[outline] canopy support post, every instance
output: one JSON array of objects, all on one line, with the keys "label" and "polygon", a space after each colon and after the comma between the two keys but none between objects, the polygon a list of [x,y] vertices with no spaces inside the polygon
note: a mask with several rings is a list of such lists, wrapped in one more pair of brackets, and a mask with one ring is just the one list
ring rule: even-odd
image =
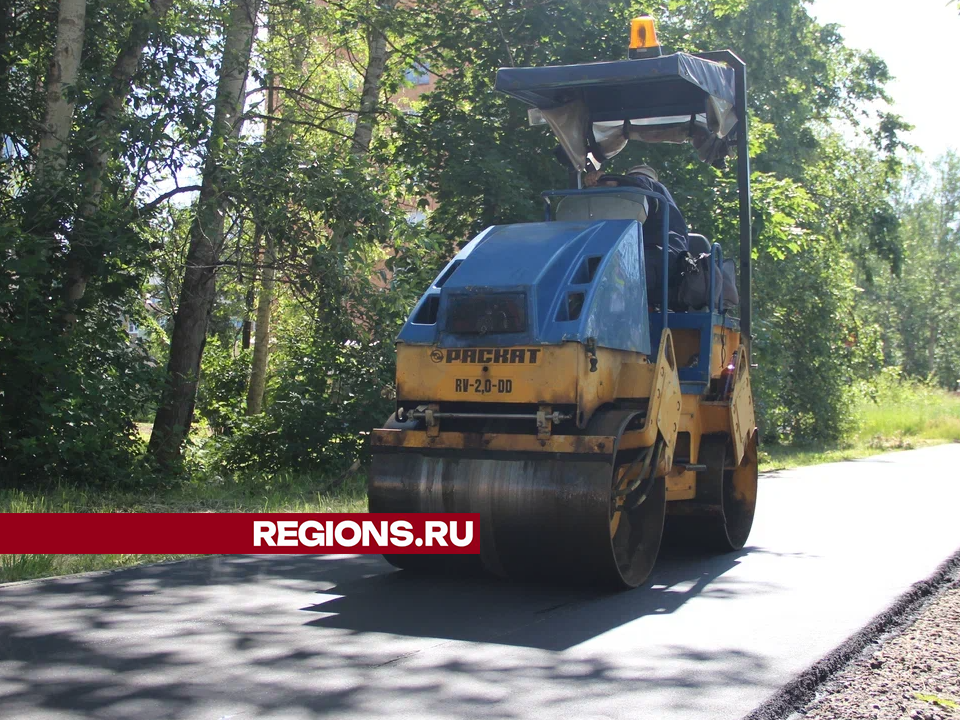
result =
[{"label": "canopy support post", "polygon": [[752,329],[752,223],[748,123],[746,65],[736,54],[729,50],[696,53],[697,57],[716,62],[727,63],[734,71],[735,95],[735,111],[738,119],[737,134],[737,176],[739,207],[740,311],[741,341],[751,359]]},{"label": "canopy support post", "polygon": [[748,133],[748,116],[746,84],[746,65],[737,58],[734,64],[736,92],[736,110],[740,126],[737,133],[737,159],[740,237],[740,307],[741,341],[747,352],[747,357],[752,358],[751,346],[752,342],[752,222]]}]

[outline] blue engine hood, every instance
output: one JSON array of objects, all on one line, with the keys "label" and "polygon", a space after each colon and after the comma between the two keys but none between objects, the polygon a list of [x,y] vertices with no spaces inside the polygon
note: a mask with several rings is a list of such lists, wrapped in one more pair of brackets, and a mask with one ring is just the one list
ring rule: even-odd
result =
[{"label": "blue engine hood", "polygon": [[[640,224],[629,219],[585,222],[550,222],[517,224],[489,227],[464,247],[442,271],[419,302],[398,337],[399,342],[456,347],[496,347],[594,340],[598,346],[650,354],[650,337]],[[487,297],[512,293],[525,303],[525,323],[522,332],[457,334],[447,327],[451,304],[466,296]]]}]

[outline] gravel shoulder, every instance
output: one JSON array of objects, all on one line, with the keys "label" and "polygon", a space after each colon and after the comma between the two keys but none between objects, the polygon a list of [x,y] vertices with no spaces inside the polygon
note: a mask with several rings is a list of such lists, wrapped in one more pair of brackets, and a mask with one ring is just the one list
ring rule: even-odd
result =
[{"label": "gravel shoulder", "polygon": [[925,605],[910,624],[880,639],[820,688],[815,699],[791,717],[810,720],[960,720],[960,581],[954,581]]}]

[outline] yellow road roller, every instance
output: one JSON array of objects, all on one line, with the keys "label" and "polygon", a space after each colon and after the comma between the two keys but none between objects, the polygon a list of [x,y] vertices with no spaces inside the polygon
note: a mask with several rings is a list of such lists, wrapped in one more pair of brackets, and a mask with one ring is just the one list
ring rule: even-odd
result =
[{"label": "yellow road roller", "polygon": [[[742,549],[752,526],[757,494],[757,434],[750,382],[751,240],[745,65],[732,51],[662,55],[649,17],[633,21],[629,60],[565,66],[500,69],[495,88],[529,105],[530,123],[549,125],[571,170],[571,189],[545,191],[543,222],[491,226],[470,241],[442,270],[417,304],[397,339],[397,410],[373,435],[368,507],[372,513],[479,512],[481,552],[475,556],[387,555],[393,565],[410,571],[444,572],[481,570],[512,578],[633,588],[647,580],[663,543],[689,544],[710,553]],[[661,185],[637,181],[636,176],[604,175],[593,187],[583,187],[585,174],[600,167],[631,142],[692,144],[701,160],[721,167],[735,154],[739,196],[739,284],[734,260],[724,260],[720,245],[677,225],[676,206]]]}]

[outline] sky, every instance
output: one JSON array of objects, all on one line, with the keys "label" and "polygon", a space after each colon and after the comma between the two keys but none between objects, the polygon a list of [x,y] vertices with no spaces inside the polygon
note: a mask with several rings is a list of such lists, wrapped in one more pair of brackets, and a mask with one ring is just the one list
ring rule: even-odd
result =
[{"label": "sky", "polygon": [[960,151],[960,18],[956,4],[942,0],[813,0],[809,11],[820,23],[836,23],[842,26],[841,32],[850,47],[872,50],[886,62],[894,79],[887,89],[894,103],[894,110],[916,128],[905,137],[909,142],[920,147],[928,163],[949,149]]}]

